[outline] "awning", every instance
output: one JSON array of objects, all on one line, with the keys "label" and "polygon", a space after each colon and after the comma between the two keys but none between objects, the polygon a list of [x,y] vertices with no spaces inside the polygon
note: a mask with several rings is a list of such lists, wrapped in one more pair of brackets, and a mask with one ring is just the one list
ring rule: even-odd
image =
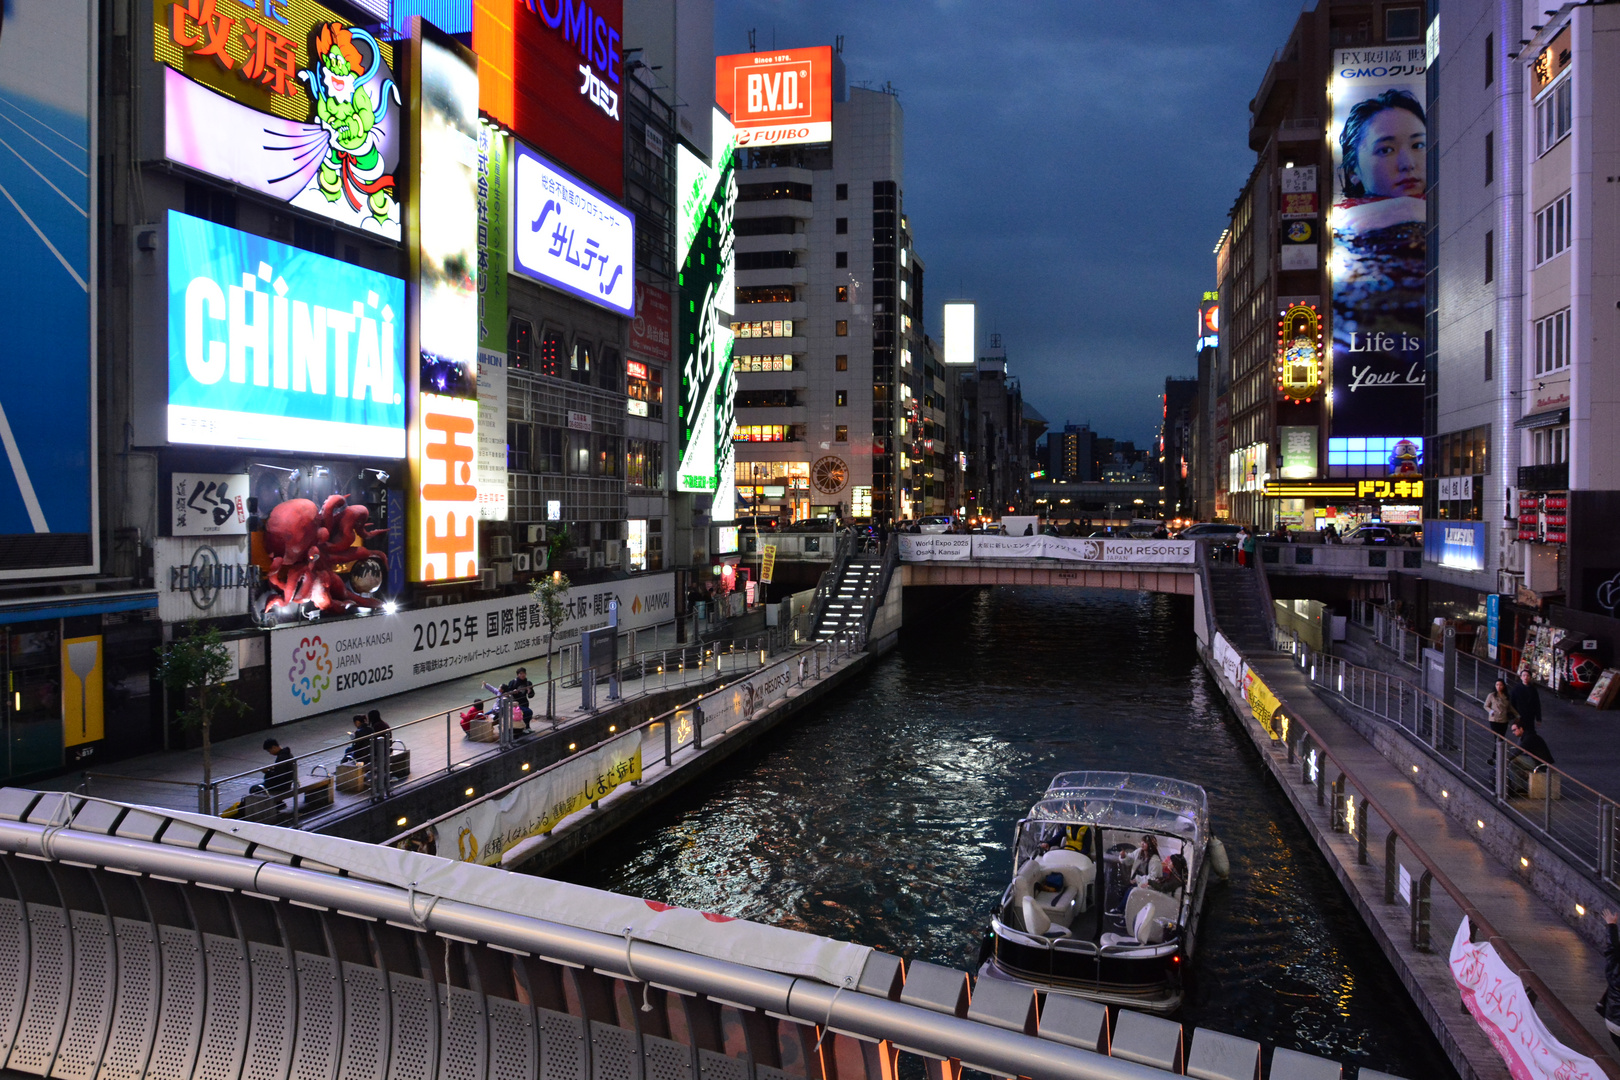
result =
[{"label": "awning", "polygon": [[158,603],[157,592],[153,590],[127,590],[67,595],[56,595],[5,601],[0,601],[0,625],[87,615],[154,609]]},{"label": "awning", "polygon": [[1517,420],[1514,425],[1516,429],[1531,429],[1547,427],[1568,423],[1569,419],[1569,408],[1556,410],[1525,416]]}]

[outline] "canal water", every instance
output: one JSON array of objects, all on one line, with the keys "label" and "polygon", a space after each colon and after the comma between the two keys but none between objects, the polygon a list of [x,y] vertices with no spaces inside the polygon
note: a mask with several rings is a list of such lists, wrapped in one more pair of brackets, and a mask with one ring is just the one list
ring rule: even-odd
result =
[{"label": "canal water", "polygon": [[900,647],[835,699],[764,740],[719,776],[698,783],[558,873],[569,880],[664,902],[849,939],[912,958],[968,969],[975,959],[987,920],[1011,873],[1009,844],[1014,824],[1058,771],[1089,768],[1151,772],[1198,781],[1210,794],[1213,830],[1224,839],[1233,865],[1231,882],[1211,887],[1182,1021],[1411,1078],[1455,1077],[1455,1072],[1197,659],[1188,598],[1071,589],[980,589],[965,603],[902,635]]}]

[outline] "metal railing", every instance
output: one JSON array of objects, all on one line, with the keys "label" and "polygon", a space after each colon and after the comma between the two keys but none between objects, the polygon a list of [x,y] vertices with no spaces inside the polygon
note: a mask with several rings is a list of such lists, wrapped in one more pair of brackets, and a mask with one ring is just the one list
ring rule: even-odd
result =
[{"label": "metal railing", "polygon": [[1372,619],[1370,625],[1376,642],[1391,651],[1400,662],[1415,669],[1420,669],[1423,650],[1429,640],[1406,626],[1402,620],[1388,615],[1384,607],[1370,604]]},{"label": "metal railing", "polygon": [[1452,706],[1418,686],[1391,675],[1312,650],[1302,642],[1278,634],[1276,642],[1281,651],[1289,652],[1311,683],[1333,693],[1362,712],[1400,728],[1430,759],[1443,763],[1459,779],[1608,892],[1620,896],[1620,828],[1620,804],[1546,762],[1527,753],[1506,736],[1497,734],[1483,721]]},{"label": "metal railing", "polygon": [[[294,784],[290,793],[264,791],[264,766],[215,778],[209,782],[155,781],[103,773],[82,773],[78,792],[118,798],[115,793],[156,783],[154,805],[275,822],[297,828],[358,804],[380,801],[403,789],[442,777],[511,748],[518,740],[515,704],[499,693],[475,695],[486,704],[487,728],[461,730],[461,708],[439,711],[393,726],[386,732],[357,741],[347,737],[293,757]],[[779,626],[762,635],[642,652],[620,658],[612,667],[582,673],[578,666],[576,645],[565,651],[549,682],[556,702],[570,688],[583,692],[583,677],[593,677],[591,716],[603,707],[681,686],[693,685],[755,670],[789,645],[790,632]],[[533,726],[552,730],[566,726],[579,716],[546,715],[548,681],[543,678],[533,681]],[[422,770],[420,757],[413,753],[402,767],[394,759],[398,749],[427,752],[430,745],[443,748],[444,762]],[[338,787],[340,770],[356,787]],[[330,801],[319,789],[332,780]],[[610,690],[601,698],[594,693],[600,683]],[[317,795],[317,805],[305,805],[310,794]],[[357,763],[358,774],[347,768]]]},{"label": "metal railing", "polygon": [[[1289,778],[1321,807],[1332,833],[1341,834],[1357,865],[1371,866],[1382,878],[1383,909],[1374,906],[1371,913],[1391,933],[1401,933],[1415,950],[1447,952],[1465,916],[1470,921],[1472,941],[1488,940],[1536,996],[1543,1017],[1551,1020],[1563,1042],[1596,1060],[1609,1077],[1620,1077],[1609,1047],[1599,1042],[1403,827],[1355,777],[1303,719],[1289,711],[1286,704],[1270,717],[1254,717],[1271,738],[1274,753],[1286,754],[1286,767],[1299,770]],[[1470,762],[1487,759],[1487,747],[1461,723],[1468,718],[1441,716],[1444,705],[1395,679],[1309,651],[1303,644],[1292,642],[1303,671],[1313,684],[1344,694],[1379,708],[1385,720],[1431,733],[1431,740],[1443,746],[1448,730],[1468,740]]]},{"label": "metal railing", "polygon": [[1455,655],[1455,676],[1453,687],[1455,693],[1468,699],[1483,708],[1484,700],[1494,689],[1495,682],[1502,679],[1510,688],[1516,678],[1514,673],[1491,662],[1468,653],[1458,651]]},{"label": "metal railing", "polygon": [[835,593],[844,571],[854,551],[855,542],[852,530],[845,530],[837,534],[837,540],[832,564],[819,578],[809,610],[811,634],[819,627],[828,602]]}]

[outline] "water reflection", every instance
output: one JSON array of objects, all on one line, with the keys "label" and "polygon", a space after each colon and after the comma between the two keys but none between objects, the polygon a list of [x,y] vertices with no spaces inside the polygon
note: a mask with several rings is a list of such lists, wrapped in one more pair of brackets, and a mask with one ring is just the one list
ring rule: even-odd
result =
[{"label": "water reflection", "polygon": [[841,697],[734,762],[735,778],[705,781],[645,819],[642,836],[620,833],[562,876],[621,892],[862,942],[916,959],[969,967],[990,912],[1009,876],[1011,828],[1055,773],[1076,768],[1152,771],[1194,780],[1209,790],[1213,826],[1232,854],[1233,880],[1210,893],[1184,1021],[1415,1078],[1455,1076],[1432,1036],[1196,660],[1189,602],[1180,598],[1068,590],[981,590],[967,604],[907,634],[898,650]]}]

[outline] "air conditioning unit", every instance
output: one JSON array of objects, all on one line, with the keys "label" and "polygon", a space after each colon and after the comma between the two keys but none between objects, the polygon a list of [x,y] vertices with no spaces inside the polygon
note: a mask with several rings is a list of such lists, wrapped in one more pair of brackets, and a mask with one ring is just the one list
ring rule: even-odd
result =
[{"label": "air conditioning unit", "polygon": [[582,546],[574,549],[574,557],[579,560],[584,561],[588,563],[590,559],[591,553],[589,546]]},{"label": "air conditioning unit", "polygon": [[542,541],[544,534],[544,526],[539,524],[530,524],[526,526],[526,538],[528,543],[532,545]]},{"label": "air conditioning unit", "polygon": [[536,546],[530,550],[530,567],[535,572],[543,572],[549,569],[549,549],[542,546]]},{"label": "air conditioning unit", "polygon": [[523,552],[521,551],[514,554],[512,564],[511,563],[513,572],[529,572],[531,569],[531,556],[529,552]]},{"label": "air conditioning unit", "polygon": [[604,542],[605,550],[604,562],[610,566],[618,566],[621,561],[621,540],[608,540]]},{"label": "air conditioning unit", "polygon": [[495,535],[490,537],[490,553],[492,558],[510,558],[512,554],[512,544],[510,535]]},{"label": "air conditioning unit", "polygon": [[480,570],[479,581],[479,589],[483,591],[493,591],[498,587],[497,570],[493,567],[485,567]]},{"label": "air conditioning unit", "polygon": [[593,568],[602,568],[605,564],[604,557],[602,552],[590,552],[590,566]]},{"label": "air conditioning unit", "polygon": [[496,580],[498,584],[510,584],[513,580],[513,572],[514,568],[512,562],[508,561],[501,561],[493,564],[493,568],[496,574]]}]

